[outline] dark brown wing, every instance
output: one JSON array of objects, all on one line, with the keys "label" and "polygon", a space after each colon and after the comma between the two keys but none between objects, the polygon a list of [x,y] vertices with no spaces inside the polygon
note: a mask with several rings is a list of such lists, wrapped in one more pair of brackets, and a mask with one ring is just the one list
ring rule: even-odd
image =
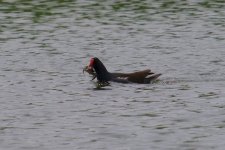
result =
[{"label": "dark brown wing", "polygon": [[132,73],[112,73],[113,77],[113,80],[117,82],[125,82],[123,83],[127,82],[142,83],[149,83],[153,80],[154,80],[160,76],[162,74],[155,74],[148,69],[149,70],[145,70]]},{"label": "dark brown wing", "polygon": [[128,81],[138,83],[145,83],[146,77],[155,73],[151,72],[151,70],[142,70],[144,71],[133,72],[135,73],[130,73],[128,77]]}]

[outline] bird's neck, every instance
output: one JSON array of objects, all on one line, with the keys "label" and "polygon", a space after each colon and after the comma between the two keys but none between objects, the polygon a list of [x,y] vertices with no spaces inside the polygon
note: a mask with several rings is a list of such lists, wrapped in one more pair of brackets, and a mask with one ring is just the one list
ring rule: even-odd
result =
[{"label": "bird's neck", "polygon": [[107,81],[111,80],[111,75],[107,70],[105,66],[101,63],[101,64],[98,65],[94,67],[95,71],[97,75],[97,79],[100,81]]}]

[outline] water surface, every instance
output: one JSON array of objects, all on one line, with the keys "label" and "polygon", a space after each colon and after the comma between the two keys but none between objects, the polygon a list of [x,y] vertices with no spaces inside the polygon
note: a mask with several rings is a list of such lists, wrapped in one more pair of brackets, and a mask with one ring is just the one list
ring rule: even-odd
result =
[{"label": "water surface", "polygon": [[[84,149],[99,149],[141,150],[152,149],[158,150],[169,149],[186,150],[193,149],[204,150],[211,149],[224,150],[225,126],[225,104],[224,100],[225,94],[225,70],[225,52],[224,48],[225,40],[225,2],[217,0],[179,0],[163,1],[150,0],[138,1],[134,0],[128,1],[105,1],[61,0],[53,1],[39,0],[35,1],[20,0],[0,1],[0,89],[0,149],[11,150],[38,149],[42,150],[55,149]],[[113,83],[104,90],[94,90],[94,84],[87,75],[82,75],[82,67],[86,65],[92,56],[99,57],[110,71],[130,72],[149,68],[158,73],[162,73],[161,81],[155,84],[146,85]]]}]

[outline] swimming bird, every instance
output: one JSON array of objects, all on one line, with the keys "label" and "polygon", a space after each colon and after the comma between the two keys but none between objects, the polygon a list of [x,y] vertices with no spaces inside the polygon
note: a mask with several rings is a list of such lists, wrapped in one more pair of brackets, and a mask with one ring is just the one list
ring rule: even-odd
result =
[{"label": "swimming bird", "polygon": [[97,77],[97,81],[100,86],[105,86],[110,84],[110,82],[129,83],[133,83],[148,84],[153,82],[151,81],[154,81],[162,74],[158,73],[157,74],[148,69],[131,73],[112,73],[108,71],[104,65],[97,57],[93,57],[92,59],[91,57],[89,64],[83,69],[83,73],[85,71],[92,75],[93,76],[92,80],[96,79]]}]

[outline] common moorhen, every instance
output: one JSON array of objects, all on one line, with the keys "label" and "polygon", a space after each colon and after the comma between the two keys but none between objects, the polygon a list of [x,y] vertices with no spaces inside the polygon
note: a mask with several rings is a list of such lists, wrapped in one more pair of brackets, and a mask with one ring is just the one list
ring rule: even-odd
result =
[{"label": "common moorhen", "polygon": [[88,65],[83,69],[83,73],[85,71],[92,75],[93,76],[92,80],[93,80],[97,77],[98,84],[101,86],[104,86],[109,85],[109,81],[115,82],[126,83],[135,83],[148,84],[153,82],[151,81],[155,81],[161,74],[156,74],[150,71],[152,70],[148,69],[146,70],[130,73],[112,73],[108,72],[106,68],[102,62],[96,57],[90,59],[89,65]]}]

